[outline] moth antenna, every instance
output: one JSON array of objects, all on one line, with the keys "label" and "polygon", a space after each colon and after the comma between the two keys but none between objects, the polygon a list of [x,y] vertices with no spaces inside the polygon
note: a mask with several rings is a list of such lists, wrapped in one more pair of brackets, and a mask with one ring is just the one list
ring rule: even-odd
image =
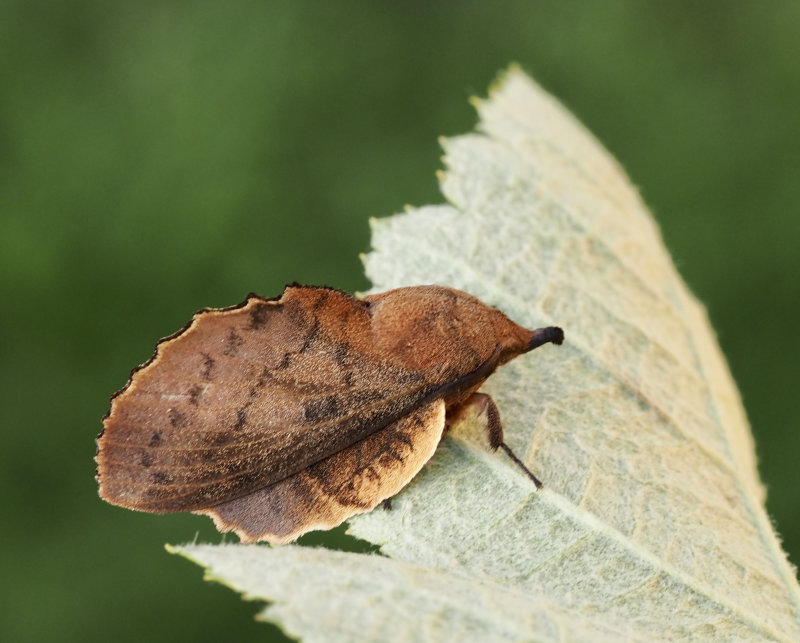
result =
[{"label": "moth antenna", "polygon": [[559,327],[545,327],[533,331],[533,336],[528,345],[527,352],[547,343],[552,343],[558,345],[562,345],[564,338],[564,331]]},{"label": "moth antenna", "polygon": [[507,455],[533,482],[538,490],[542,488],[543,484],[526,466],[514,453],[506,443],[502,442],[498,445]]}]

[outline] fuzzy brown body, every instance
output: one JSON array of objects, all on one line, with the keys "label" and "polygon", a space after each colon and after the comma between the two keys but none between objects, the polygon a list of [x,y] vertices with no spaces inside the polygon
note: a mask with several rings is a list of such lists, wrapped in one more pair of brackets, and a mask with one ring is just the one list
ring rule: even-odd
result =
[{"label": "fuzzy brown body", "polygon": [[127,386],[115,396],[98,440],[97,471],[101,497],[114,504],[150,512],[194,511],[211,515],[220,529],[236,531],[243,539],[285,542],[310,529],[330,527],[398,492],[433,453],[445,426],[445,410],[459,407],[499,365],[535,346],[538,331],[528,331],[466,293],[438,286],[403,288],[357,299],[340,290],[290,285],[278,299],[250,296],[242,305],[228,309],[200,311],[183,330],[161,341],[153,358],[133,373]]}]

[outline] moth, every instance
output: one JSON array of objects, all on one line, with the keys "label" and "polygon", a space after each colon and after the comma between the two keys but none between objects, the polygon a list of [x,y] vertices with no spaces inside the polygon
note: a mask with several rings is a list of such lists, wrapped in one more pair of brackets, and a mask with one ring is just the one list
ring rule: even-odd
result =
[{"label": "moth", "polygon": [[235,531],[243,541],[290,542],[309,530],[331,528],[397,494],[433,455],[448,422],[471,409],[484,412],[491,448],[502,448],[539,488],[540,482],[504,443],[499,413],[492,399],[475,391],[498,366],[545,343],[562,344],[563,331],[555,327],[526,331],[498,310],[459,290],[433,285],[397,289],[359,299],[337,289],[294,284],[273,300],[251,294],[240,306],[202,310],[181,330],[159,342],[152,359],[134,370],[126,386],[113,396],[97,442],[96,473],[101,499],[134,510],[159,513],[189,511],[210,516],[220,531]]}]

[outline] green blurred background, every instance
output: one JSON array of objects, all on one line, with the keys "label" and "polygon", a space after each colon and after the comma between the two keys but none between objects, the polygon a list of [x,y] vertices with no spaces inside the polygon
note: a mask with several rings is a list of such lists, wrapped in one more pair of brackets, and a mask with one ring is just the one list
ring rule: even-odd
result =
[{"label": "green blurred background", "polygon": [[382,2],[1,2],[0,6],[0,366],[3,440],[0,463],[2,609],[0,639],[4,641],[133,641],[264,640],[279,633],[251,618],[257,609],[219,585],[201,582],[201,569],[164,551],[164,542],[220,539],[203,516],[145,516],[100,503],[93,478],[94,441],[110,394],[123,385],[130,368],[150,357],[156,339],[181,327],[198,307],[236,304],[250,290],[277,295],[285,282],[326,283],[350,290],[368,287],[357,255],[369,245],[367,218],[441,200],[434,174],[441,164],[437,136],[469,131],[476,122],[467,97],[482,94],[499,71],[515,60],[578,115],[621,161],[656,214],[668,246],[689,285],[707,305],[749,412],[768,495],[768,506],[795,564],[800,560],[798,389],[800,269],[800,4],[692,2]]}]

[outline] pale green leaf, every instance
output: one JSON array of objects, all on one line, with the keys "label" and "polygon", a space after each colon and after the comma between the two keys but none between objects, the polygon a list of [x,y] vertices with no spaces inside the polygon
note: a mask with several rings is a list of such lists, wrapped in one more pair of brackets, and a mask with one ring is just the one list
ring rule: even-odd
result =
[{"label": "pale green leaf", "polygon": [[376,290],[426,283],[446,284],[471,292],[525,326],[562,325],[567,339],[562,347],[543,347],[504,366],[482,389],[494,396],[503,417],[507,441],[547,486],[540,492],[500,453],[488,453],[476,428],[465,422],[444,439],[434,458],[394,501],[391,511],[377,511],[352,519],[350,533],[378,545],[387,557],[288,547],[190,545],[176,549],[209,569],[209,574],[251,597],[274,602],[263,615],[306,640],[642,640],[691,638],[705,640],[800,640],[800,589],[765,512],[750,432],[737,392],[703,310],[677,275],[651,216],[615,161],[561,106],[518,70],[511,70],[485,101],[475,101],[480,115],[479,133],[444,140],[446,158],[440,184],[449,205],[425,207],[373,223],[373,250],[364,261]]}]

